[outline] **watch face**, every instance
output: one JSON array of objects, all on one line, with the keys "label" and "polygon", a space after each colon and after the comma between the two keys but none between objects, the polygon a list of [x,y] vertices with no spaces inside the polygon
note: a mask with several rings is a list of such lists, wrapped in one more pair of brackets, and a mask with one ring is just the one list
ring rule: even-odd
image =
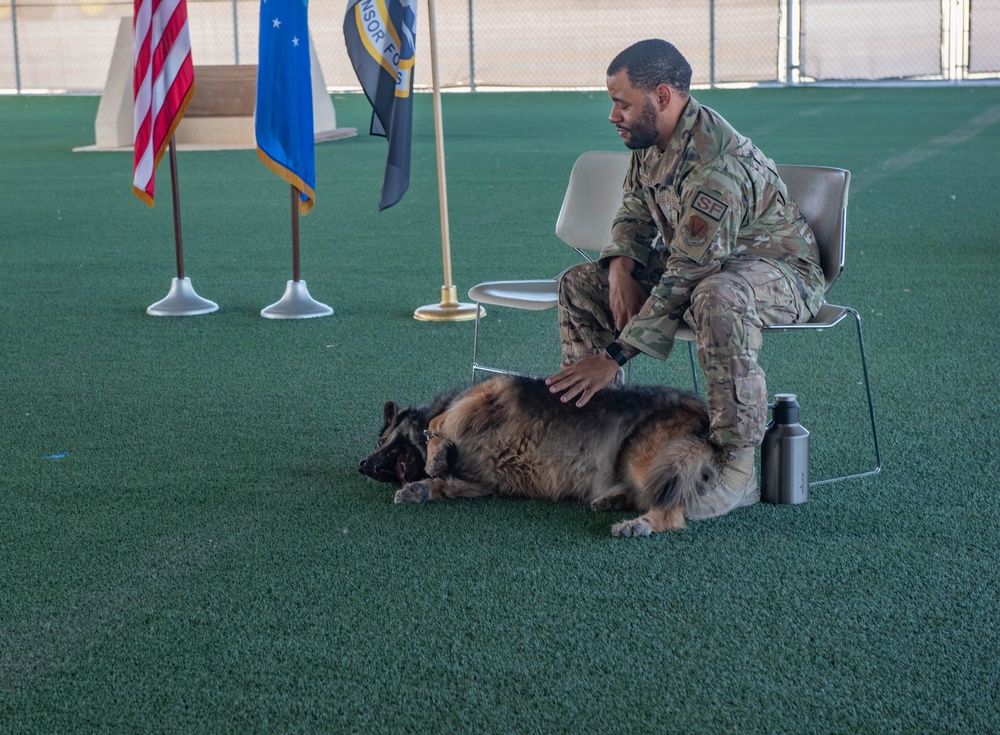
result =
[{"label": "watch face", "polygon": [[616,342],[612,342],[605,349],[606,354],[620,365],[623,365],[626,361],[622,347]]}]

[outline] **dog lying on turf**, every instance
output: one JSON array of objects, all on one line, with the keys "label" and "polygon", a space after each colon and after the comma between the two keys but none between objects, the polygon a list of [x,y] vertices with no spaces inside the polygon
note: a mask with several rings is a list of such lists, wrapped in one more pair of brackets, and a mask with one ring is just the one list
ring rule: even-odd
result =
[{"label": "dog lying on turf", "polygon": [[684,506],[709,487],[716,476],[719,458],[708,440],[709,419],[704,401],[692,394],[666,387],[609,387],[599,392],[582,408],[563,403],[541,380],[503,375],[475,385],[467,390],[441,396],[427,406],[402,408],[390,401],[385,404],[383,427],[375,450],[359,463],[359,472],[373,479],[401,484],[394,502],[407,504],[461,497],[502,496],[585,502],[600,511],[639,510],[640,516],[611,526],[613,536],[641,536],[685,527]]}]

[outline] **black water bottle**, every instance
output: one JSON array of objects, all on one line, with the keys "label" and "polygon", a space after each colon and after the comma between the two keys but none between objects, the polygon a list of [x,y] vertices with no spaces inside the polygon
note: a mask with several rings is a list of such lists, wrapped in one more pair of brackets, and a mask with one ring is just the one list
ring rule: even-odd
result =
[{"label": "black water bottle", "polygon": [[771,421],[767,425],[761,447],[761,501],[778,504],[799,504],[808,501],[809,475],[809,433],[799,422],[799,405],[794,394],[776,394]]}]

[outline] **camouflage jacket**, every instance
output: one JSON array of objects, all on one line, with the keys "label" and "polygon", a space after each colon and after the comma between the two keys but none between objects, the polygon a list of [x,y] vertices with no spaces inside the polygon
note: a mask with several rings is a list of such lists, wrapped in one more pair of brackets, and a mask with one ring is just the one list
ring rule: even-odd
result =
[{"label": "camouflage jacket", "polygon": [[[606,268],[609,257],[628,256],[637,262],[636,277],[658,278],[646,303],[621,333],[621,341],[656,357],[666,359],[694,286],[702,279],[719,271],[727,259],[756,257],[770,262],[792,279],[804,297],[808,309],[815,315],[823,299],[824,279],[814,235],[775,170],[775,165],[751,142],[714,111],[690,97],[665,152],[654,146],[633,151],[624,186],[623,201],[612,228],[612,243],[602,251],[600,261]],[[657,232],[663,236],[664,249],[653,247]]]}]

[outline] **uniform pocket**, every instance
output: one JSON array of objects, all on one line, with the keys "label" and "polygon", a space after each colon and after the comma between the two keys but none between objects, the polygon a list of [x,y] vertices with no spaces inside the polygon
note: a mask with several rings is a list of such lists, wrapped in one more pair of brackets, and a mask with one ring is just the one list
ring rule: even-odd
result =
[{"label": "uniform pocket", "polygon": [[766,402],[766,385],[763,373],[762,373],[734,379],[735,387],[735,393],[737,402],[744,406],[759,406],[762,402]]},{"label": "uniform pocket", "polygon": [[784,295],[793,288],[785,275],[775,266],[760,261],[752,267],[741,269],[739,274],[750,286],[758,302],[769,302],[777,295]]}]

